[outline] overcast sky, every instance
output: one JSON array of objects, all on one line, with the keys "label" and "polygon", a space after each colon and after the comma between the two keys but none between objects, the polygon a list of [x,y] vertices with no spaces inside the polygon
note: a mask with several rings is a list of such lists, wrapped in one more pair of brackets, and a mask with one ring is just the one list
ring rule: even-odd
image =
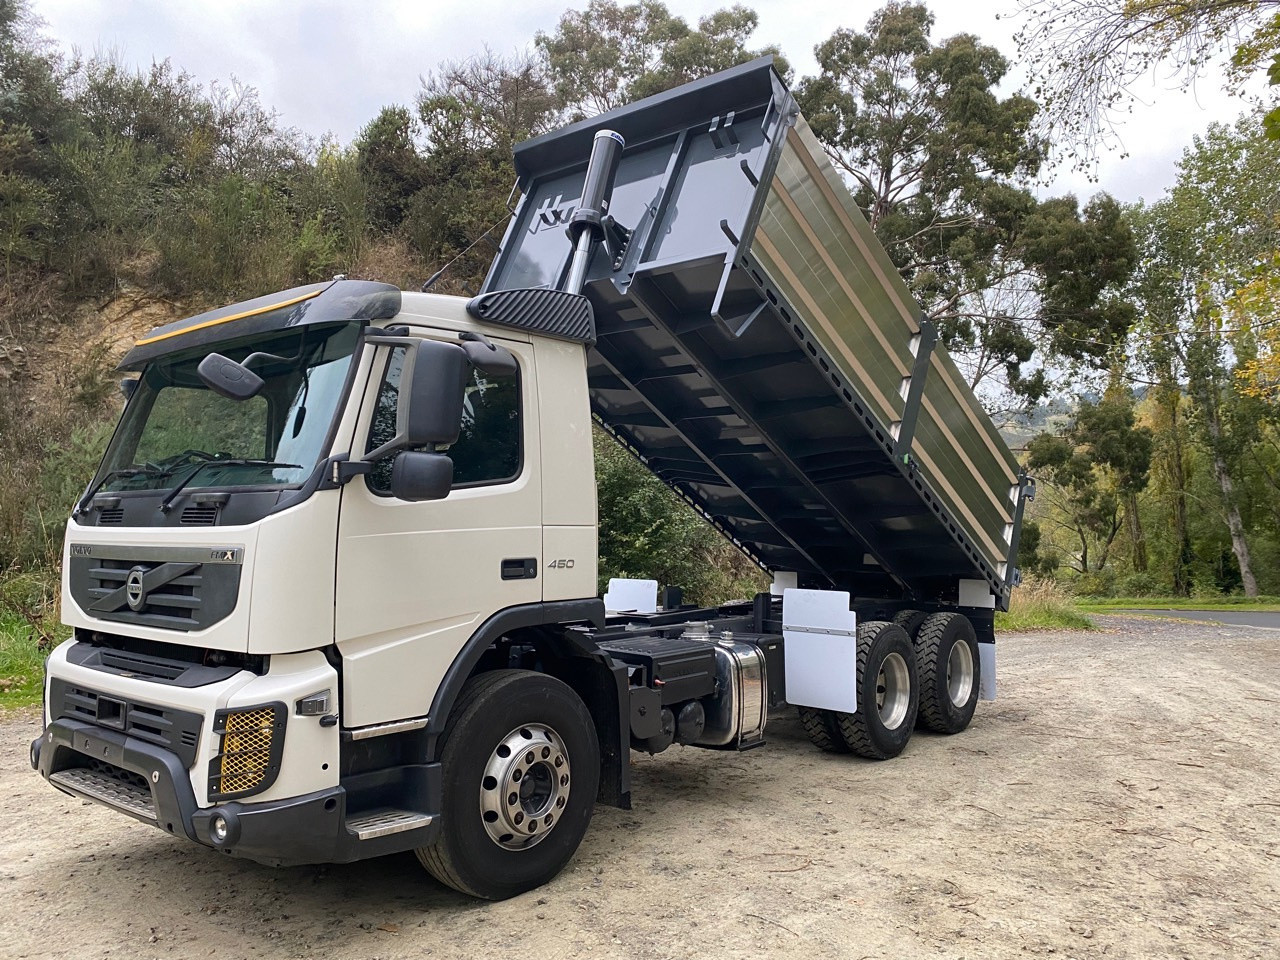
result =
[{"label": "overcast sky", "polygon": [[[202,0],[32,0],[32,11],[45,21],[45,31],[64,48],[116,51],[126,62],[142,66],[167,58],[203,82],[233,77],[259,89],[264,103],[277,109],[285,123],[317,137],[328,131],[346,143],[387,103],[413,104],[421,76],[443,60],[465,58],[484,46],[504,54],[526,46],[539,29],[551,31],[566,6],[583,7],[587,0],[361,0]],[[1213,121],[1233,121],[1245,106],[1222,91],[1215,79],[1202,80],[1194,92],[1175,91],[1169,82],[1153,77],[1139,86],[1143,101],[1121,131],[1129,157],[1104,157],[1098,186],[1069,171],[1060,171],[1047,193],[1073,192],[1084,198],[1102,187],[1122,200],[1155,199],[1173,182],[1176,160],[1194,135]],[[817,71],[812,49],[839,26],[861,28],[882,0],[741,0],[760,14],[754,45],[778,44],[800,76]],[[996,15],[1016,13],[1016,0],[935,0],[930,5],[937,17],[935,40],[963,31],[973,32],[1015,59],[1014,22]],[[668,0],[668,7],[691,21],[734,0]]]}]

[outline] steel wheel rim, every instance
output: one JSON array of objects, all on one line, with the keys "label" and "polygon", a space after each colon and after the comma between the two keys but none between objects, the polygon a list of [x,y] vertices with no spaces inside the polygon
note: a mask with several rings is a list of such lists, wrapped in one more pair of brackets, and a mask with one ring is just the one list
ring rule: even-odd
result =
[{"label": "steel wheel rim", "polygon": [[877,678],[876,700],[879,718],[884,727],[891,730],[901,726],[906,717],[910,702],[910,674],[904,658],[896,652],[890,652],[882,662]]},{"label": "steel wheel rim", "polygon": [[550,834],[561,817],[568,800],[571,786],[569,761],[561,738],[554,729],[544,724],[531,723],[515,728],[493,748],[481,778],[479,797],[480,816],[487,834],[498,846],[511,850],[525,850],[537,844]]},{"label": "steel wheel rim", "polygon": [[968,644],[959,640],[952,647],[948,656],[946,681],[949,699],[956,707],[963,707],[968,703],[974,683],[974,664],[972,652]]}]

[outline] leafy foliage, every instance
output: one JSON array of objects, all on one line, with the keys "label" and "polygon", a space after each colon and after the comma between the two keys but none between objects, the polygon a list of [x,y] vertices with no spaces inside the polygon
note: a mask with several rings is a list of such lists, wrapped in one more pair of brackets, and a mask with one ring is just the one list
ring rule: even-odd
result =
[{"label": "leafy foliage", "polygon": [[1037,104],[1019,93],[1002,98],[996,90],[1008,72],[1008,62],[997,50],[964,33],[934,44],[931,35],[935,17],[922,5],[891,2],[871,17],[864,32],[842,28],[815,49],[821,73],[800,83],[797,95],[803,111],[834,162],[854,185],[856,200],[950,348],[965,355],[972,384],[995,378],[1020,401],[1038,401],[1050,388],[1046,355],[1062,363],[1104,364],[1108,351],[1126,335],[1133,313],[1117,294],[1134,267],[1135,243],[1115,201],[1101,194],[1081,209],[1072,196],[1038,202],[1029,188],[1046,155],[1047,145],[1031,132]]},{"label": "leafy foliage", "polygon": [[779,72],[785,76],[790,70],[775,46],[753,51],[746,46],[759,21],[754,11],[739,5],[715,11],[700,19],[696,29],[657,0],[641,0],[627,5],[611,0],[592,0],[584,11],[568,10],[562,15],[555,33],[538,32],[535,43],[544,56],[556,97],[573,118],[597,114],[769,53],[775,55]]},{"label": "leafy foliage", "polygon": [[[1270,82],[1280,82],[1280,14],[1277,0],[1020,0],[1020,11],[1026,22],[1015,37],[1020,51],[1038,82],[1033,92],[1044,107],[1042,130],[1064,146],[1074,147],[1079,166],[1095,165],[1101,153],[1117,147],[1117,116],[1134,100],[1132,85],[1155,68],[1166,65],[1184,89],[1191,87],[1209,63],[1225,54],[1230,60],[1232,80],[1238,83],[1267,60]],[[1263,122],[1280,137],[1280,110],[1271,111]]]}]

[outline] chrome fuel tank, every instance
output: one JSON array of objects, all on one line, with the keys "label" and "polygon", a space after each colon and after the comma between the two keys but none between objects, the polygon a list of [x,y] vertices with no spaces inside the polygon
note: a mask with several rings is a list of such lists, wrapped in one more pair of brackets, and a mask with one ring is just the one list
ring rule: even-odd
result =
[{"label": "chrome fuel tank", "polygon": [[703,700],[706,716],[703,733],[695,742],[700,746],[729,749],[745,749],[762,743],[767,714],[767,680],[766,665],[763,651],[755,644],[734,639],[727,633],[709,641],[715,650],[717,694]]}]

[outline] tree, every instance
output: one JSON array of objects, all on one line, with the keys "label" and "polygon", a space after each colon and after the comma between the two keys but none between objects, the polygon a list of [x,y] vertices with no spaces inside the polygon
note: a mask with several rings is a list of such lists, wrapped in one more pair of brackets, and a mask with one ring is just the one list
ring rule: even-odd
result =
[{"label": "tree", "polygon": [[[1104,570],[1117,535],[1128,525],[1132,542],[1136,569],[1145,569],[1145,555],[1136,497],[1146,487],[1152,452],[1152,433],[1148,427],[1136,426],[1132,396],[1119,378],[1115,376],[1101,403],[1080,402],[1073,423],[1059,434],[1039,433],[1028,445],[1027,467],[1037,472],[1060,493],[1063,518],[1059,521],[1070,528],[1079,547],[1075,567],[1082,574]],[[1091,563],[1090,552],[1094,545],[1099,549]]]},{"label": "tree", "polygon": [[[1158,66],[1167,66],[1184,89],[1192,86],[1210,61],[1224,54],[1230,54],[1230,79],[1237,83],[1266,63],[1271,84],[1280,82],[1280,0],[1020,0],[1021,12],[1027,22],[1015,36],[1020,50],[1037,80],[1036,97],[1043,105],[1042,130],[1060,143],[1075,147],[1079,165],[1094,164],[1101,149],[1116,144],[1117,112],[1132,108],[1134,82]],[[1264,118],[1270,135],[1280,136],[1280,110],[1276,108]]]},{"label": "tree", "polygon": [[[1268,281],[1266,272],[1280,246],[1280,195],[1273,174],[1280,162],[1280,144],[1266,139],[1255,115],[1245,116],[1232,127],[1214,125],[1183,154],[1175,187],[1158,203],[1137,209],[1131,214],[1142,235],[1144,254],[1134,289],[1144,314],[1139,341],[1142,358],[1166,392],[1185,389],[1191,408],[1192,436],[1205,451],[1219,492],[1221,515],[1228,531],[1245,595],[1256,596],[1258,589],[1246,519],[1247,493],[1240,482],[1263,423],[1277,415],[1276,408],[1242,391],[1234,366],[1257,355],[1250,326],[1232,328],[1228,322],[1247,319],[1241,303],[1252,284]],[[1273,315],[1262,320],[1274,324]]]},{"label": "tree", "polygon": [[395,230],[404,221],[411,199],[427,182],[426,165],[418,150],[415,140],[419,128],[417,119],[404,106],[385,106],[374,119],[362,129],[356,141],[359,173],[367,185],[369,218],[373,227],[379,230]]},{"label": "tree", "polygon": [[1020,93],[1001,98],[997,92],[1009,65],[997,50],[964,33],[935,44],[930,37],[935,19],[922,4],[891,3],[873,15],[864,33],[842,28],[815,49],[821,73],[800,83],[797,95],[802,109],[836,165],[852,183],[855,198],[950,349],[966,354],[971,384],[997,378],[1020,401],[1035,401],[1049,390],[1046,354],[1060,364],[1104,365],[1111,349],[1126,334],[1133,312],[1117,294],[1132,270],[1136,248],[1116,202],[1102,194],[1081,208],[1073,197],[1038,202],[1029,188],[1045,157],[1046,144],[1031,133],[1037,105]]},{"label": "tree", "polygon": [[483,278],[508,215],[505,204],[516,178],[511,153],[516,143],[551,129],[560,114],[542,59],[526,53],[504,57],[487,50],[481,55],[460,61],[445,61],[436,72],[424,77],[416,105],[427,145],[424,188],[412,198],[405,229],[428,262],[439,268],[452,263],[442,289],[475,289]]},{"label": "tree", "polygon": [[534,42],[546,61],[558,100],[575,119],[599,113],[769,53],[775,55],[779,72],[785,76],[790,69],[774,45],[752,51],[746,46],[759,21],[755,12],[740,5],[716,11],[700,19],[696,29],[657,0],[641,0],[625,5],[613,0],[591,0],[585,11],[569,10],[562,16],[554,33],[539,32]]}]

